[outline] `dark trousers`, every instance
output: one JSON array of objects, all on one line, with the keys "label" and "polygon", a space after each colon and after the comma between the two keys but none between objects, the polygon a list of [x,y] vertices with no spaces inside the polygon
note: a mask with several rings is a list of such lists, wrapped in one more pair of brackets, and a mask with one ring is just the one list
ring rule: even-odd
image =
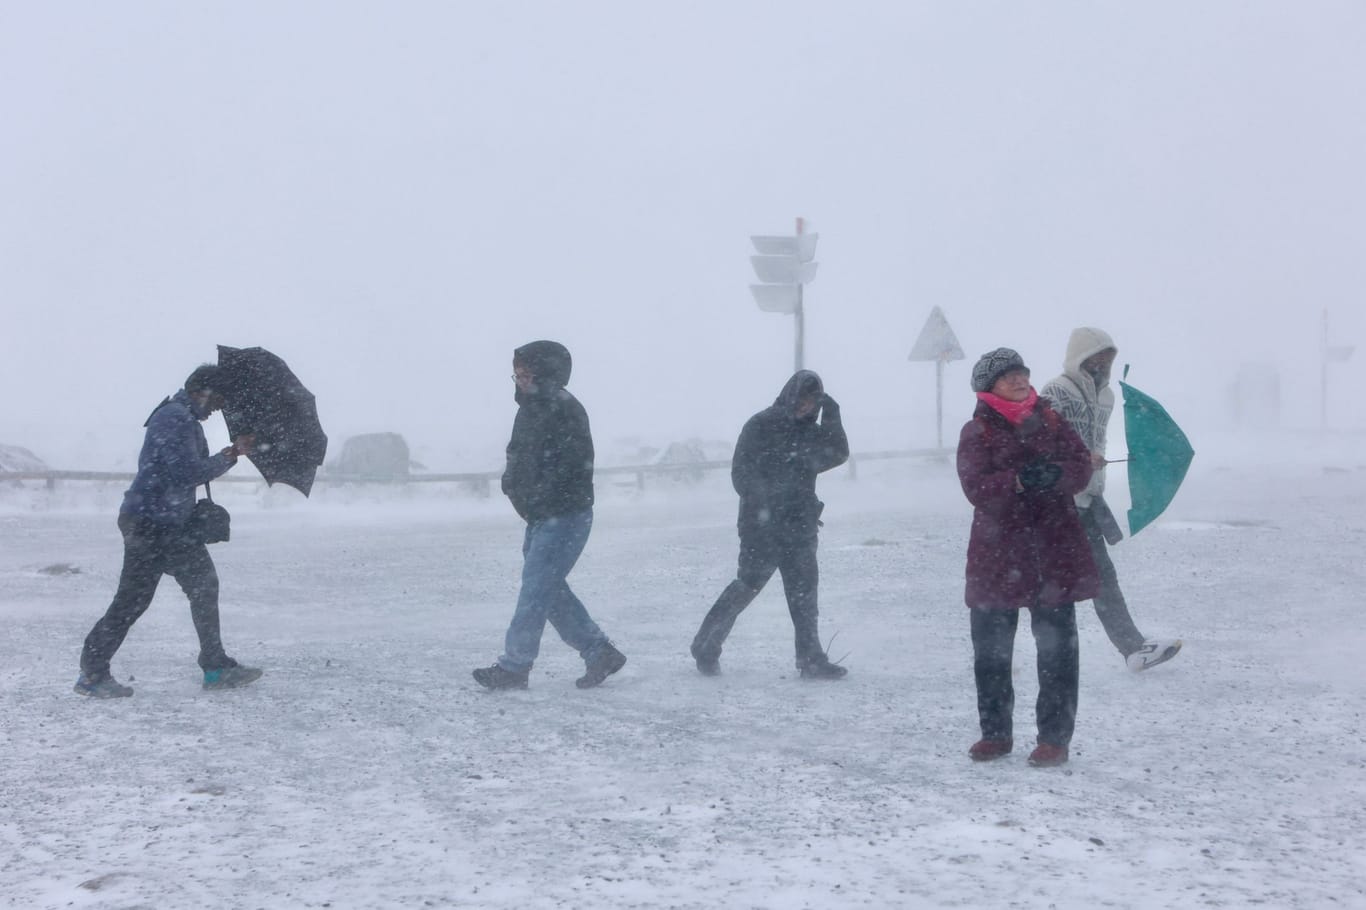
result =
[{"label": "dark trousers", "polygon": [[[1036,642],[1038,687],[1036,714],[1039,743],[1068,746],[1072,738],[1078,701],[1079,653],[1074,603],[1059,606],[1030,608],[1032,631]],[[1014,690],[1012,680],[1012,661],[1019,609],[970,609],[979,720],[983,739],[1007,739],[1013,737]]]},{"label": "dark trousers", "polygon": [[1108,552],[1108,547],[1098,517],[1091,507],[1077,509],[1078,513],[1087,536],[1093,558],[1100,577],[1100,589],[1093,602],[1096,613],[1108,637],[1123,656],[1127,657],[1140,649],[1145,639],[1134,623],[1119,585],[1116,571]]},{"label": "dark trousers", "polygon": [[128,515],[120,515],[118,525],[124,540],[124,559],[118,589],[108,609],[86,637],[81,658],[81,670],[96,678],[109,674],[110,663],[132,626],[151,604],[162,574],[172,575],[187,595],[200,644],[199,664],[204,670],[221,669],[237,665],[225,653],[221,642],[218,604],[219,584],[215,567],[205,545],[186,538],[180,528],[157,525]]},{"label": "dark trousers", "polygon": [[817,540],[815,534],[795,533],[786,537],[765,532],[741,535],[737,577],[725,589],[705,617],[692,645],[692,654],[700,659],[714,660],[719,658],[724,643],[740,613],[752,602],[776,571],[780,573],[795,633],[795,654],[798,668],[824,655],[819,642],[817,594],[818,583]]}]

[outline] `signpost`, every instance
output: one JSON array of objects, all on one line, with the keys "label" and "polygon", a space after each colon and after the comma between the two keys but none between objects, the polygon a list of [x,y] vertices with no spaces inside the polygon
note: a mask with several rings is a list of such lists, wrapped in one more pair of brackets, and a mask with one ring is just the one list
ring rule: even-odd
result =
[{"label": "signpost", "polygon": [[1329,345],[1328,311],[1324,308],[1322,317],[1323,321],[1323,329],[1321,349],[1321,428],[1327,429],[1328,366],[1329,362],[1344,362],[1349,360],[1355,350],[1355,346]]},{"label": "signpost", "polygon": [[796,222],[796,233],[792,236],[755,235],[750,238],[758,255],[751,256],[751,263],[761,284],[750,285],[750,289],[761,311],[794,315],[795,347],[794,356],[795,370],[803,369],[804,353],[804,320],[803,287],[815,279],[817,267],[813,257],[819,234],[804,232],[804,219],[798,218]]},{"label": "signpost", "polygon": [[939,306],[934,306],[907,359],[914,361],[934,361],[936,365],[936,413],[938,448],[943,449],[943,367],[948,361],[965,359],[962,348]]}]

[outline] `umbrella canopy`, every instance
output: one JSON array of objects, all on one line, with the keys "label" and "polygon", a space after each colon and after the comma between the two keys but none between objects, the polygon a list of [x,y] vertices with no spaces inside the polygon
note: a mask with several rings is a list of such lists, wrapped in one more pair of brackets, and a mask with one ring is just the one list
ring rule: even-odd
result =
[{"label": "umbrella canopy", "polygon": [[307,496],[326,454],[327,438],[320,425],[313,394],[304,387],[282,359],[261,347],[239,348],[218,345],[221,388],[216,390],[224,397],[223,413],[230,435],[254,434],[254,451],[247,456],[270,485],[279,482],[294,487]]},{"label": "umbrella canopy", "polygon": [[[1131,501],[1128,518],[1131,536],[1157,518],[1171,502],[1183,481],[1194,454],[1188,439],[1159,402],[1121,380],[1126,440],[1128,448],[1128,473]],[[1127,364],[1123,374],[1127,378],[1128,368]]]}]

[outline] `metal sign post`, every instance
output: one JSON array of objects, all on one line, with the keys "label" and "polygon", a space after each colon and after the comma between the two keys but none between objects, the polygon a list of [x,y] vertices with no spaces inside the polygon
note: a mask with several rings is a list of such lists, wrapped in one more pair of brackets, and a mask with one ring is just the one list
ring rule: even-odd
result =
[{"label": "metal sign post", "polygon": [[804,285],[814,280],[818,264],[813,261],[818,234],[804,233],[804,219],[797,218],[795,236],[753,235],[751,240],[758,255],[750,256],[752,265],[761,284],[749,286],[760,310],[794,315],[794,354],[795,370],[802,370],[804,361]]},{"label": "metal sign post", "polygon": [[1325,307],[1322,316],[1321,371],[1321,429],[1327,429],[1328,366],[1329,362],[1344,362],[1349,360],[1355,350],[1355,346],[1329,345],[1328,311]]},{"label": "metal sign post", "polygon": [[943,449],[943,373],[945,364],[950,361],[964,359],[962,348],[939,306],[934,306],[907,359],[914,361],[934,361],[936,365],[936,420],[938,448]]}]

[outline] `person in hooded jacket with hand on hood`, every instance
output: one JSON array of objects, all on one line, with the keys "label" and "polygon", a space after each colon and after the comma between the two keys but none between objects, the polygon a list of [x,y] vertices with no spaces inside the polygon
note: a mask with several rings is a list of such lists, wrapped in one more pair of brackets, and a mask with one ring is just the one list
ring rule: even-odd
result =
[{"label": "person in hooded jacket with hand on hood", "polygon": [[740,613],[752,602],[776,570],[781,574],[795,633],[796,667],[804,679],[839,679],[847,674],[846,668],[830,662],[819,641],[817,598],[818,571],[816,555],[819,519],[824,506],[815,495],[816,476],[847,461],[849,446],[836,401],[826,394],[819,375],[803,369],[789,378],[773,405],[750,418],[739,436],[732,462],[732,483],[740,498],[738,524],[740,543],[738,573],[705,617],[690,649],[701,674],[718,676],[721,648]]},{"label": "person in hooded jacket with hand on hood", "polygon": [[1131,616],[1107,548],[1124,538],[1117,521],[1104,499],[1107,427],[1114,408],[1114,394],[1110,386],[1110,374],[1118,351],[1110,335],[1099,328],[1083,327],[1071,331],[1062,374],[1049,381],[1040,392],[1083,440],[1090,451],[1094,472],[1086,488],[1075,496],[1078,513],[1085,530],[1100,577],[1100,589],[1092,603],[1109,638],[1132,671],[1142,671],[1174,658],[1183,645],[1181,639],[1148,639],[1138,630]]},{"label": "person in hooded jacket with hand on hood", "polygon": [[612,645],[565,580],[585,547],[592,525],[594,449],[586,410],[566,388],[573,367],[570,353],[562,344],[542,340],[516,348],[513,359],[515,395],[519,408],[507,448],[507,465],[500,486],[527,525],[523,545],[524,564],[516,609],[506,634],[504,652],[493,666],[472,671],[476,682],[488,689],[526,688],[547,619],[564,641],[579,652],[586,665],[585,675],[575,680],[578,688],[592,688],[623,667],[627,658]]}]

